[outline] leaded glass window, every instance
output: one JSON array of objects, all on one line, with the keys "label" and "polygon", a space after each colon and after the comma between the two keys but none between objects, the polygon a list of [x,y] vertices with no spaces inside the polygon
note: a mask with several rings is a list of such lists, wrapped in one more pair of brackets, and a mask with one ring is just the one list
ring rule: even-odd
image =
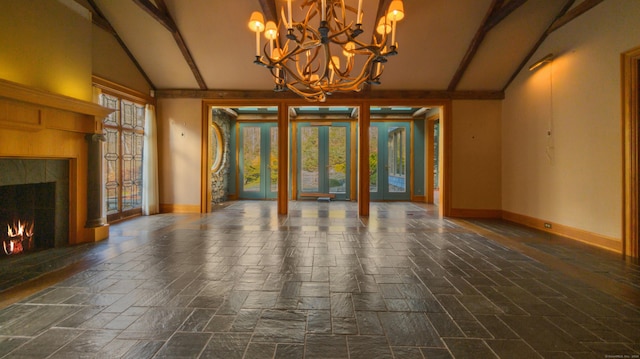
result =
[{"label": "leaded glass window", "polygon": [[142,203],[142,170],[144,123],[144,105],[103,93],[101,97],[101,105],[117,110],[103,120],[105,140],[103,148],[104,194],[106,212],[108,221],[120,219],[140,212]]}]

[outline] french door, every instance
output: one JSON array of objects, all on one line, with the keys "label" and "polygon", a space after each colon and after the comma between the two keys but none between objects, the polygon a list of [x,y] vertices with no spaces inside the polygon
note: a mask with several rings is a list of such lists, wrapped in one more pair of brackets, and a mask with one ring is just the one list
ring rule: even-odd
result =
[{"label": "french door", "polygon": [[350,177],[351,165],[349,160],[350,152],[350,122],[334,122],[320,125],[309,123],[299,123],[297,128],[298,138],[297,159],[298,199],[307,196],[320,196],[324,194],[334,195],[336,200],[346,200],[350,198]]},{"label": "french door", "polygon": [[371,200],[395,200],[406,201],[410,200],[409,180],[410,176],[410,122],[376,122],[372,121],[369,130],[370,139],[369,156],[370,196]]},{"label": "french door", "polygon": [[255,123],[245,122],[239,124],[239,198],[244,199],[273,199],[277,197],[278,177],[278,138],[277,123]]}]

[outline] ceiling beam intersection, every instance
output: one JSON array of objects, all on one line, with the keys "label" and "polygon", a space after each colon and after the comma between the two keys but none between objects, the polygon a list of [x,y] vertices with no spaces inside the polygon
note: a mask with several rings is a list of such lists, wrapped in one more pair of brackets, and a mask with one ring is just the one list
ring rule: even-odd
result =
[{"label": "ceiling beam intersection", "polygon": [[135,66],[152,89],[155,90],[156,88],[152,81],[141,66],[137,60],[128,48],[115,29],[106,18],[94,0],[86,0],[91,8],[92,9],[88,9],[92,12],[92,22],[112,35]]},{"label": "ceiling beam intersection", "polygon": [[[449,91],[455,91],[458,85],[485,37],[489,30],[494,27],[497,23],[503,19],[515,9],[509,11],[499,12],[503,7],[504,0],[494,0],[488,10],[480,26],[470,44],[447,89]],[[519,6],[526,0],[514,0],[510,2],[516,2],[520,3]]]},{"label": "ceiling beam intersection", "polygon": [[566,4],[563,7],[556,16],[547,29],[541,36],[523,60],[504,86],[502,90],[504,92],[515,78],[526,65],[527,63],[535,53],[550,33],[549,29],[550,30],[558,20],[564,17],[564,16],[575,2],[577,0],[567,0]]},{"label": "ceiling beam intersection", "polygon": [[485,29],[487,32],[498,24],[514,11],[524,4],[528,0],[512,0],[509,1],[498,9],[496,9],[489,19],[485,25]]},{"label": "ceiling beam intersection", "polygon": [[602,0],[585,0],[574,8],[567,12],[562,16],[554,21],[547,31],[547,34],[549,34],[563,26],[597,5],[604,1]]},{"label": "ceiling beam intersection", "polygon": [[196,64],[194,59],[185,42],[175,22],[169,13],[166,5],[163,0],[155,0],[159,7],[157,7],[149,0],[133,0],[135,3],[162,25],[172,34],[176,43],[193,74],[201,90],[206,90],[207,86]]}]

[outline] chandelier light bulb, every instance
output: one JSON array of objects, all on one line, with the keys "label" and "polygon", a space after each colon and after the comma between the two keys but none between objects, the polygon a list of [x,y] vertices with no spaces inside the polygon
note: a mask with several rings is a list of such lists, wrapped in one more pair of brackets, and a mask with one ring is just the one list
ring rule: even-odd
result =
[{"label": "chandelier light bulb", "polygon": [[248,25],[251,30],[251,31],[258,32],[262,32],[264,29],[264,17],[261,12],[257,11],[254,11],[251,15]]}]

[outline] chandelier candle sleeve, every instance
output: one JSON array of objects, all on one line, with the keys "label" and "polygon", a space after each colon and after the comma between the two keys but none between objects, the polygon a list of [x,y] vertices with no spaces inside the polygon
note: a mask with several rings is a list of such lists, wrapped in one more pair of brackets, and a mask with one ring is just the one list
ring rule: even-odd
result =
[{"label": "chandelier candle sleeve", "polygon": [[[280,15],[276,21],[268,21],[265,26],[264,16],[258,11],[252,13],[249,23],[249,28],[256,33],[256,58],[254,62],[269,69],[275,84],[274,91],[291,91],[310,101],[317,102],[326,101],[327,96],[337,92],[359,92],[366,86],[379,84],[381,75],[390,56],[397,54],[396,30],[397,22],[404,18],[403,0],[393,0],[382,16],[368,24],[363,24],[364,0],[358,0],[356,5],[355,0],[299,0],[301,12],[303,18],[295,19],[292,7],[295,0],[288,0],[276,13]],[[260,34],[263,30],[268,43],[262,46],[260,40]],[[280,33],[280,26],[284,26],[284,32]]]},{"label": "chandelier candle sleeve", "polygon": [[251,15],[249,23],[249,28],[256,33],[256,56],[260,58],[260,34],[264,29],[264,19],[263,14],[255,10]]}]

